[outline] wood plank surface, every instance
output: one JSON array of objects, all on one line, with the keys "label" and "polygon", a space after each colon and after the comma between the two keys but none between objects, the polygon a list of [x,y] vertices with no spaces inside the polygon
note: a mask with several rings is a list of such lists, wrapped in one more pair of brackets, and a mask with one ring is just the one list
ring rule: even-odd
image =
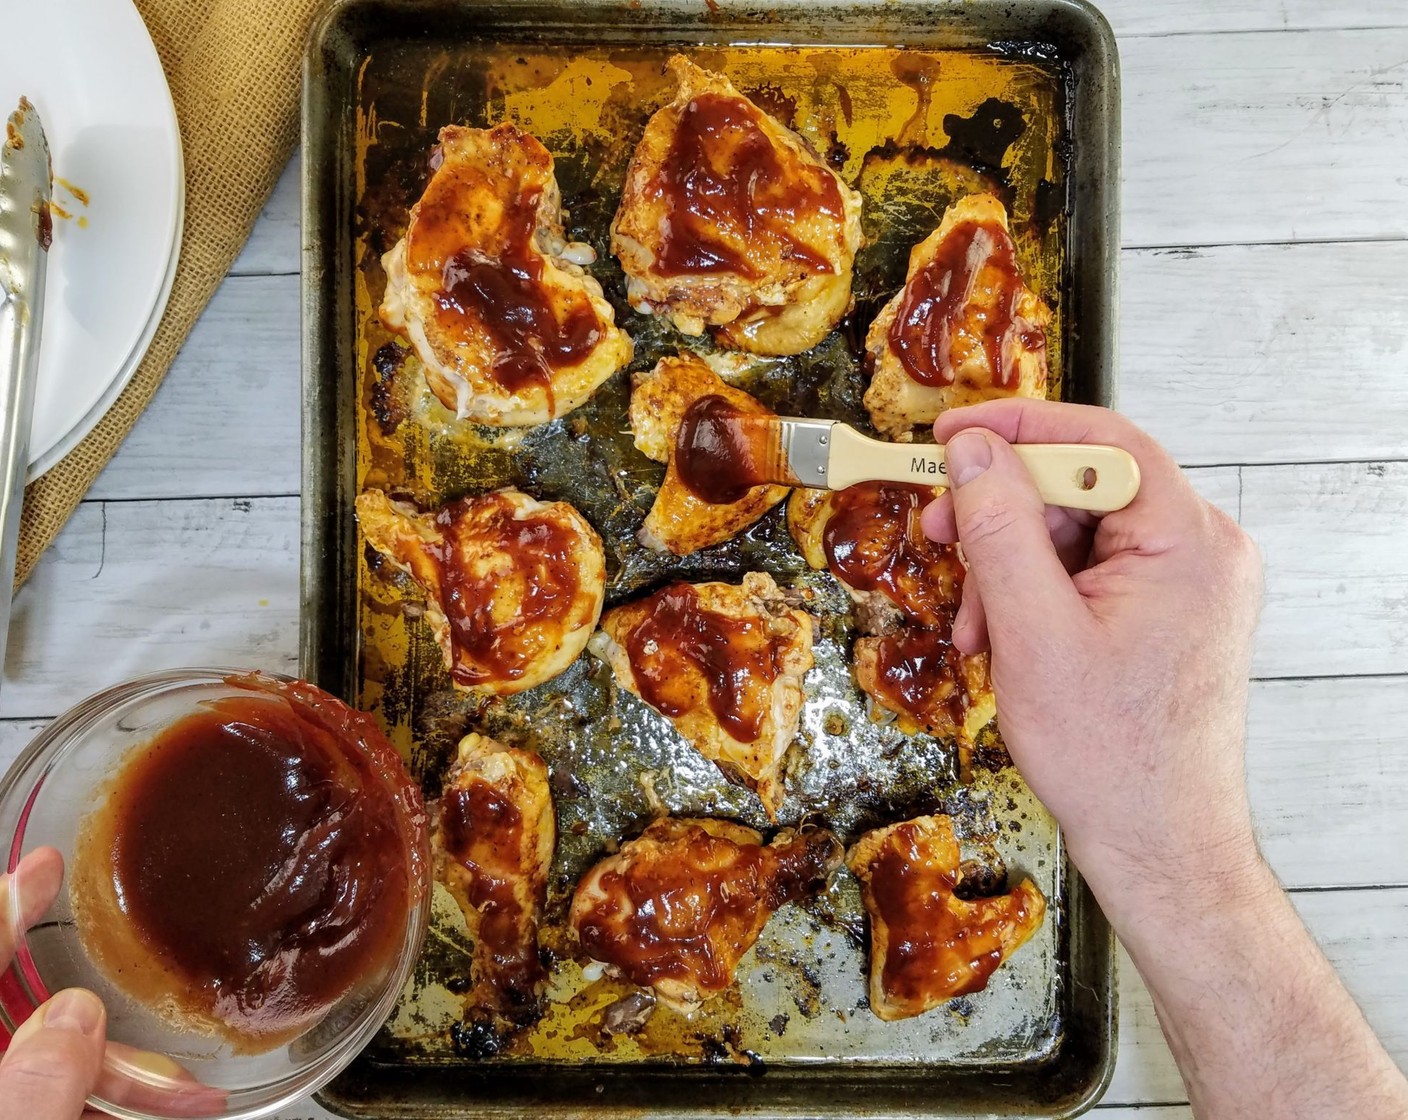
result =
[{"label": "wood plank surface", "polygon": [[1125,251],[1122,256],[1119,401],[1121,409],[1163,442],[1180,463],[1272,463],[1408,457],[1408,378],[1392,374],[1408,364],[1408,242],[1220,247],[1199,249]]},{"label": "wood plank surface", "polygon": [[299,356],[300,316],[298,276],[232,277],[222,284],[192,331],[152,403],[90,491],[90,499],[133,499],[284,495],[299,494],[301,403]]},{"label": "wood plank surface", "polygon": [[178,666],[227,665],[296,672],[298,620],[298,500],[288,499],[84,503],[15,598],[0,706],[0,716],[28,718],[52,715],[91,692],[137,674]]},{"label": "wood plank surface", "polygon": [[1121,44],[1124,103],[1123,245],[1176,246],[1225,243],[1408,237],[1408,207],[1404,207],[1404,145],[1408,138],[1408,29],[1135,38]]},{"label": "wood plank surface", "polygon": [[1144,35],[1182,35],[1206,32],[1272,31],[1318,29],[1408,27],[1408,6],[1400,0],[1346,0],[1337,3],[1324,0],[1152,0],[1101,0],[1097,5],[1120,38]]},{"label": "wood plank surface", "polygon": [[[1408,1054],[1408,748],[1408,319],[1408,4],[1398,0],[1107,0],[1102,6],[1120,38],[1124,93],[1121,407],[1171,448],[1201,494],[1239,518],[1264,549],[1268,586],[1249,711],[1248,778],[1264,851],[1400,1065]],[[225,663],[296,669],[298,588],[298,381],[299,162],[292,160],[241,255],[137,428],[18,598],[0,698],[0,765],[7,763],[64,706],[123,677],[178,664]],[[1121,1059],[1101,1120],[1184,1120],[1192,1115],[1143,988],[1127,959],[1121,981]],[[281,1120],[328,1120],[329,1115],[309,1100],[281,1112]]]},{"label": "wood plank surface", "polygon": [[1408,672],[1408,462],[1383,462],[1242,468],[1241,523],[1262,547],[1266,566],[1266,596],[1253,672],[1259,678]]}]

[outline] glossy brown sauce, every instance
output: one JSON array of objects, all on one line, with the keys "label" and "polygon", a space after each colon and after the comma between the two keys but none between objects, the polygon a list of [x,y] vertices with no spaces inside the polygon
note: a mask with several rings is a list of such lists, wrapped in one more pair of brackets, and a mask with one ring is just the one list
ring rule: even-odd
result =
[{"label": "glossy brown sauce", "polygon": [[697,399],[685,412],[676,435],[674,462],[681,483],[694,495],[707,503],[725,505],[740,501],[754,488],[775,480],[769,475],[779,467],[780,450],[775,426],[767,423],[772,414],[762,411],[751,413],[740,410],[720,395],[712,394]]},{"label": "glossy brown sauce", "polygon": [[954,608],[964,571],[953,547],[929,541],[919,528],[919,515],[934,495],[933,488],[903,483],[866,482],[831,495],[831,514],[823,531],[823,546],[830,571],[856,591],[883,593],[913,621],[926,627],[943,624]]},{"label": "glossy brown sauce", "polygon": [[751,278],[762,276],[757,257],[774,250],[816,273],[835,273],[833,264],[794,233],[795,224],[819,213],[839,222],[844,214],[841,193],[833,176],[823,168],[804,162],[776,144],[763,129],[761,111],[741,97],[705,92],[685,105],[655,186],[667,209],[664,233],[654,268],[663,276],[730,272]]},{"label": "glossy brown sauce", "polygon": [[962,729],[971,701],[966,685],[965,656],[953,646],[950,637],[951,627],[928,629],[915,627],[902,630],[881,639],[877,651],[877,689],[899,711],[909,714],[925,726],[936,731]]},{"label": "glossy brown sauce", "polygon": [[399,954],[410,910],[418,898],[425,815],[393,749],[365,718],[312,707],[337,702],[310,691],[222,698],[179,720],[129,756],[100,807],[84,824],[75,857],[73,897],[84,942],[115,983],[166,1018],[227,1036],[240,1050],[264,1050],[307,1029],[350,990],[382,976]]},{"label": "glossy brown sauce", "polygon": [[47,251],[51,248],[53,239],[53,205],[48,202],[42,202],[37,213],[37,239],[40,246],[43,250]]},{"label": "glossy brown sauce", "polygon": [[889,334],[890,344],[910,378],[921,384],[934,387],[954,384],[958,368],[967,360],[974,346],[981,346],[994,388],[1015,389],[1019,374],[1017,363],[1005,361],[1009,342],[1017,336],[1028,351],[1045,348],[1045,332],[1017,320],[1015,311],[1023,289],[1013,238],[999,224],[968,221],[956,225],[940,243],[934,256],[907,283]]},{"label": "glossy brown sauce", "polygon": [[639,604],[644,616],[625,634],[624,646],[642,699],[670,718],[676,718],[698,707],[700,679],[707,691],[707,702],[722,728],[738,741],[747,744],[758,740],[770,705],[771,689],[780,672],[778,643],[769,632],[767,620],[760,617],[737,617],[706,609],[693,586],[675,582]]},{"label": "glossy brown sauce", "polygon": [[605,895],[575,922],[581,946],[591,958],[616,966],[631,981],[645,987],[665,978],[687,980],[706,993],[722,990],[732,982],[734,968],[756,939],[772,912],[786,903],[807,897],[823,887],[839,856],[839,846],[828,832],[797,834],[788,843],[771,846],[736,842],[693,826],[661,841],[648,834],[623,848],[618,865],[604,872],[595,886]]},{"label": "glossy brown sauce", "polygon": [[471,687],[488,682],[519,680],[539,657],[561,639],[555,628],[570,614],[579,596],[590,593],[582,585],[579,551],[582,537],[576,528],[551,510],[515,517],[515,505],[502,494],[463,498],[439,509],[435,521],[444,541],[431,550],[439,569],[442,606],[449,622],[453,659],[450,673],[458,683]]},{"label": "glossy brown sauce", "polygon": [[982,990],[1004,958],[1004,943],[1030,921],[1039,902],[1026,884],[1010,895],[965,902],[953,896],[960,875],[959,850],[951,831],[939,836],[908,821],[892,830],[870,866],[866,892],[873,911],[872,920],[882,921],[888,929],[888,943],[881,974],[882,985],[889,999],[926,1005]]},{"label": "glossy brown sauce", "polygon": [[[416,216],[407,258],[421,268],[440,268],[440,285],[434,296],[440,324],[448,333],[486,333],[495,350],[490,369],[481,372],[510,393],[541,386],[552,405],[554,371],[584,361],[602,336],[596,311],[586,295],[555,292],[544,282],[544,259],[534,245],[540,189],[525,189],[505,202],[494,247],[452,245],[465,235],[458,222],[440,219],[428,203]],[[439,208],[449,203],[436,197]]]},{"label": "glossy brown sauce", "polygon": [[524,820],[511,795],[480,777],[447,788],[441,799],[440,840],[444,853],[462,867],[468,876],[462,881],[465,901],[480,913],[475,940],[475,964],[481,975],[480,996],[490,997],[493,1008],[507,1012],[526,1009],[535,1003],[539,986],[546,978],[537,947],[538,911],[543,903],[542,890],[536,898],[513,889],[537,871],[524,865]]}]

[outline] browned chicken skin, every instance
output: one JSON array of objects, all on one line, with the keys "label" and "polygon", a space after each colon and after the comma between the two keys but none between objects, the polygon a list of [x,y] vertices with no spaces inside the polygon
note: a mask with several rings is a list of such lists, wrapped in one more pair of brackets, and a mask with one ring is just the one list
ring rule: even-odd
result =
[{"label": "browned chicken skin", "polygon": [[965,569],[956,547],[928,541],[917,526],[920,512],[936,493],[932,488],[899,483],[870,482],[837,491],[796,490],[788,505],[788,528],[809,566],[830,570],[853,597],[860,636],[853,647],[852,666],[858,684],[877,706],[898,715],[905,731],[923,730],[967,745],[993,717],[995,709],[987,655],[963,655],[950,644],[952,625],[960,600]]},{"label": "browned chicken skin", "polygon": [[861,199],[796,136],[736,91],[726,77],[703,70],[678,54],[667,65],[679,84],[676,98],[652,116],[633,155],[612,230],[612,247],[626,274],[629,298],[638,311],[669,315],[681,332],[694,336],[713,326],[722,345],[761,354],[798,354],[822,340],[849,309],[853,259],[861,240]]},{"label": "browned chicken skin", "polygon": [[1046,902],[1035,884],[1025,879],[1010,893],[968,901],[954,894],[961,879],[960,852],[949,817],[929,815],[867,832],[848,853],[847,864],[860,880],[871,931],[869,997],[872,1010],[882,1020],[891,1021],[923,1014],[947,1000],[982,990],[998,966],[1030,938],[1043,922]]},{"label": "browned chicken skin", "polygon": [[996,397],[1017,396],[1044,398],[1047,390],[1046,329],[1051,311],[1022,281],[1004,206],[990,194],[967,196],[946,211],[937,230],[912,250],[905,286],[880,312],[867,333],[866,345],[873,376],[864,398],[874,426],[889,438],[906,438],[916,426],[930,425],[944,410]]},{"label": "browned chicken skin", "polygon": [[602,618],[602,641],[593,647],[612,667],[618,683],[671,720],[678,732],[728,777],[754,790],[773,819],[783,798],[782,764],[798,727],[803,698],[803,678],[812,665],[812,619],[806,612],[788,606],[775,582],[765,573],[748,573],[740,586],[722,583],[672,584],[651,596],[613,609]]},{"label": "browned chicken skin", "polygon": [[438,166],[411,213],[406,235],[382,258],[388,282],[379,314],[387,327],[406,336],[421,359],[430,388],[445,407],[462,419],[493,425],[541,425],[580,406],[603,381],[630,362],[634,350],[628,336],[614,325],[614,313],[596,281],[579,266],[593,258],[590,247],[566,243],[552,156],[534,137],[506,122],[490,130],[448,126],[439,133]]},{"label": "browned chicken skin", "polygon": [[733,983],[734,971],[777,908],[821,892],[842,860],[842,846],[831,833],[819,829],[785,830],[766,846],[757,831],[727,821],[662,818],[591,869],[578,884],[571,910],[571,923],[585,954],[614,968],[628,980],[653,989],[661,1002],[686,1014]]},{"label": "browned chicken skin", "polygon": [[546,975],[539,956],[538,931],[556,839],[556,824],[546,764],[533,752],[504,746],[482,735],[470,734],[460,742],[457,759],[446,775],[433,839],[437,875],[462,910],[474,945],[472,967],[473,988],[466,999],[468,1017],[507,1030],[537,1019]]},{"label": "browned chicken skin", "polygon": [[564,502],[544,503],[511,489],[455,501],[430,514],[392,500],[379,490],[367,490],[356,499],[358,522],[370,546],[413,577],[427,595],[425,615],[443,652],[447,668],[458,688],[505,695],[529,689],[560,674],[584,649],[599,619],[604,599],[605,559],[601,538],[576,509]]},{"label": "browned chicken skin", "polygon": [[769,416],[774,415],[750,395],[724,382],[703,360],[691,354],[662,358],[652,370],[636,375],[630,405],[630,418],[636,446],[650,458],[668,463],[666,475],[642,529],[641,542],[651,549],[685,555],[727,541],[750,526],[787,496],[788,488],[777,486],[755,486],[736,501],[719,505],[703,500],[682,480],[677,461],[677,439],[685,413],[702,398],[718,398],[740,414]]}]

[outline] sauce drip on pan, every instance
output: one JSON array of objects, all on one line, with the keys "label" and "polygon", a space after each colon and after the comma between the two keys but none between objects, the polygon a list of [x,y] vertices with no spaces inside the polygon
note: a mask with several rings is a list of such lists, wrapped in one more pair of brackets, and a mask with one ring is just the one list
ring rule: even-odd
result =
[{"label": "sauce drip on pan", "polygon": [[[393,748],[366,724],[315,710],[306,699],[252,691],[248,697],[222,697],[172,724],[129,758],[80,834],[73,890],[85,945],[130,995],[174,1021],[195,1023],[226,1036],[240,1049],[258,1052],[298,1034],[353,988],[383,975],[401,949],[408,914],[420,887],[413,879],[424,820],[416,796],[397,795],[391,779],[402,770]],[[331,708],[331,697],[311,701]]]},{"label": "sauce drip on pan", "polygon": [[[440,286],[434,296],[441,325],[447,330],[470,335],[482,332],[494,348],[490,368],[482,372],[508,392],[515,393],[539,385],[553,404],[553,371],[584,361],[601,337],[601,327],[591,301],[581,294],[556,292],[544,283],[544,258],[534,245],[540,189],[520,189],[514,184],[510,189],[520,190],[504,204],[503,214],[494,230],[496,244],[466,247],[457,241],[464,233],[460,221],[437,213],[437,206],[424,202],[413,227],[408,250],[413,267],[423,270],[439,268]],[[427,191],[427,200],[434,198],[441,209],[450,205]]]},{"label": "sauce drip on pan", "polygon": [[1017,338],[1027,350],[1041,350],[1046,344],[1042,329],[1018,319],[1015,311],[1023,289],[1013,240],[999,224],[968,221],[955,226],[940,243],[933,258],[909,280],[889,333],[890,344],[909,376],[918,383],[934,387],[954,384],[957,370],[981,354],[996,389],[1014,389],[1018,382],[1018,364],[1005,361],[1010,343]]},{"label": "sauce drip on pan", "polygon": [[589,593],[581,584],[580,535],[572,524],[547,510],[517,518],[514,505],[502,494],[463,498],[440,509],[435,520],[444,541],[432,550],[439,568],[441,599],[449,625],[453,654],[452,677],[464,686],[520,679],[547,645],[560,641],[560,620],[567,617],[578,597]]},{"label": "sauce drip on pan", "polygon": [[925,539],[917,524],[921,510],[934,496],[933,488],[901,483],[867,481],[831,495],[832,511],[823,532],[823,545],[830,570],[853,589],[864,592],[880,591],[913,621],[924,626],[940,626],[955,605],[964,570],[954,548]]},{"label": "sauce drip on pan", "polygon": [[624,645],[642,698],[667,716],[675,719],[698,706],[701,680],[707,693],[707,702],[723,728],[738,742],[749,743],[757,741],[769,706],[771,689],[779,674],[779,648],[763,617],[736,617],[704,608],[696,590],[688,584],[674,583],[640,603],[646,614],[626,635]]},{"label": "sauce drip on pan", "polygon": [[522,1009],[535,1002],[537,987],[545,975],[537,949],[537,924],[533,914],[534,899],[515,893],[514,884],[523,880],[522,851],[523,818],[513,799],[485,778],[471,778],[467,785],[453,785],[441,797],[440,841],[445,853],[469,872],[464,896],[480,913],[477,960],[491,962],[492,977],[488,986],[507,1011]]},{"label": "sauce drip on pan", "polygon": [[953,646],[950,638],[951,626],[940,629],[909,628],[881,638],[877,650],[877,688],[896,709],[912,716],[925,727],[935,731],[951,733],[961,730],[971,704],[967,683],[965,656]]},{"label": "sauce drip on pan", "polygon": [[730,272],[757,279],[763,272],[754,262],[758,255],[772,250],[816,273],[834,273],[832,262],[793,232],[796,225],[818,214],[839,222],[844,214],[840,191],[831,173],[783,150],[764,132],[761,111],[743,98],[707,92],[692,99],[681,111],[679,122],[655,187],[667,206],[665,232],[655,266],[662,276]]},{"label": "sauce drip on pan", "polygon": [[713,504],[729,504],[742,500],[752,488],[771,482],[769,474],[781,467],[776,428],[767,422],[773,415],[767,411],[744,412],[716,393],[698,399],[686,410],[676,436],[674,461],[680,480],[687,489],[702,501]]},{"label": "sauce drip on pan", "polygon": [[1025,883],[1008,895],[964,901],[953,896],[960,876],[959,850],[948,821],[935,829],[918,820],[903,823],[890,832],[869,868],[868,896],[878,919],[888,927],[888,944],[880,978],[889,999],[925,1006],[983,989],[1004,957],[1004,942],[1013,943],[1045,907],[1032,885]]}]

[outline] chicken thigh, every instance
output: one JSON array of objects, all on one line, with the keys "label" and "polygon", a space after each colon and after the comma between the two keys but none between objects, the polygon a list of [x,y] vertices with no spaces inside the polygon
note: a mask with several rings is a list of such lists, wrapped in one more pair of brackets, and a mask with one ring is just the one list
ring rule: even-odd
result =
[{"label": "chicken thigh", "polygon": [[947,409],[998,397],[1017,396],[1043,398],[1047,390],[1046,327],[1052,317],[1048,306],[1023,283],[1004,205],[990,194],[970,195],[947,209],[937,230],[912,250],[905,287],[883,307],[867,333],[866,346],[873,377],[863,399],[876,428],[889,438],[907,437],[916,426],[927,426]]},{"label": "chicken thigh", "polygon": [[860,880],[871,933],[869,997],[872,1010],[881,1020],[892,1021],[919,1015],[950,999],[982,990],[998,966],[1026,942],[1041,925],[1045,912],[1045,898],[1028,878],[1009,893],[966,900],[955,894],[962,879],[959,847],[948,816],[928,816],[888,826],[866,833],[848,853],[847,865]]},{"label": "chicken thigh", "polygon": [[436,170],[411,213],[406,234],[382,259],[388,281],[379,314],[387,327],[407,337],[422,362],[431,392],[460,419],[491,425],[537,425],[569,412],[584,403],[600,384],[631,361],[634,348],[628,336],[614,325],[614,313],[597,282],[580,265],[593,259],[590,246],[566,243],[552,156],[534,137],[506,122],[490,130],[449,126],[440,131]]},{"label": "chicken thigh", "polygon": [[704,361],[691,354],[663,358],[652,370],[636,375],[630,406],[630,418],[636,446],[650,458],[668,463],[666,474],[642,529],[641,542],[651,549],[685,555],[727,541],[746,529],[786,497],[789,488],[778,486],[758,486],[747,490],[734,501],[718,505],[696,494],[680,475],[678,439],[686,413],[699,402],[717,400],[732,411],[748,415],[772,416],[772,412],[746,393],[725,383]]},{"label": "chicken thigh", "polygon": [[785,755],[797,732],[803,700],[803,678],[813,664],[811,616],[788,605],[770,575],[749,572],[740,586],[721,583],[673,583],[647,598],[612,609],[602,618],[602,640],[594,647],[611,666],[619,684],[671,720],[678,732],[729,778],[754,790],[773,819],[784,795],[781,771]]},{"label": "chicken thigh", "polygon": [[842,860],[843,848],[833,834],[821,829],[785,830],[766,846],[758,832],[725,820],[662,818],[591,869],[579,883],[571,907],[571,923],[584,952],[642,987],[652,988],[662,1004],[688,1014],[733,983],[735,969],[778,907],[820,893]]},{"label": "chicken thigh", "polygon": [[423,513],[374,489],[359,495],[356,504],[358,521],[369,545],[414,579],[426,593],[426,615],[456,687],[493,694],[517,693],[556,677],[583,651],[597,624],[604,601],[605,555],[599,535],[575,508],[565,502],[543,503],[511,488],[460,499],[432,513]]},{"label": "chicken thigh", "polygon": [[760,354],[795,354],[811,348],[824,338],[850,307],[853,260],[861,241],[861,198],[817,157],[804,141],[741,95],[724,76],[703,70],[678,54],[667,65],[678,86],[676,97],[651,117],[632,159],[612,230],[612,247],[626,274],[630,302],[640,312],[666,315],[686,335],[698,335],[711,326],[721,345]]}]

